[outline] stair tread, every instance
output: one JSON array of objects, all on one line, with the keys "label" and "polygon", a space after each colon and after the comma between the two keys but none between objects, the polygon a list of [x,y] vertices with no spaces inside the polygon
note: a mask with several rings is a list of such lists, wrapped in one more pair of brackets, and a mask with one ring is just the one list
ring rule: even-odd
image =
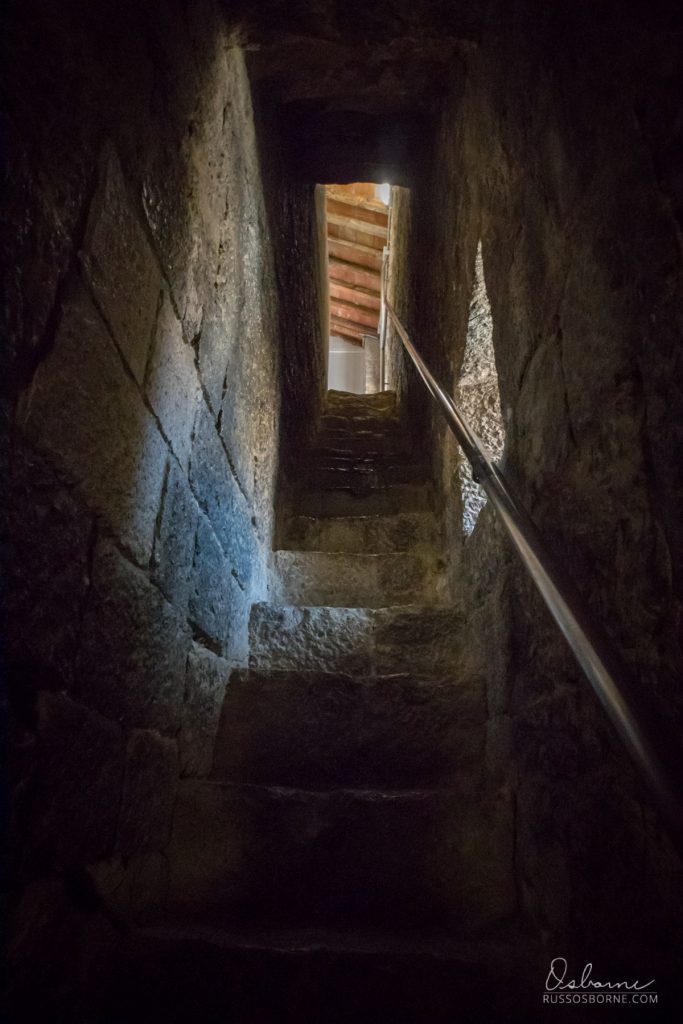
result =
[{"label": "stair tread", "polygon": [[287,926],[278,922],[232,927],[210,923],[199,923],[194,920],[170,919],[137,929],[137,935],[169,940],[206,942],[226,948],[257,949],[296,953],[328,950],[337,952],[368,955],[427,956],[442,959],[455,959],[475,963],[484,958],[487,964],[497,955],[507,958],[513,953],[522,959],[529,948],[534,948],[531,939],[521,938],[526,947],[524,953],[519,953],[520,936],[516,934],[507,939],[480,938],[474,939],[455,936],[436,929],[337,928],[320,926]]},{"label": "stair tread", "polygon": [[344,785],[338,784],[323,788],[300,785],[289,785],[229,780],[213,778],[187,778],[182,781],[182,785],[229,790],[252,791],[256,794],[262,793],[286,799],[301,796],[320,800],[324,802],[346,797],[362,802],[371,803],[385,801],[417,801],[441,797],[457,797],[470,788],[469,783],[481,784],[481,769],[476,773],[461,773],[446,785],[427,785],[419,787],[412,786]]},{"label": "stair tread", "polygon": [[144,1014],[133,1019],[165,1019],[172,1023],[197,1018],[212,1024],[229,1020],[239,1024],[300,1022],[346,1024],[352,1020],[364,1024],[451,1024],[456,1020],[467,1020],[472,1024],[490,1024],[494,1019],[516,1024],[534,1019],[528,1011],[537,1004],[538,980],[546,963],[535,942],[515,933],[504,939],[483,938],[472,941],[429,931],[368,930],[277,926],[267,921],[248,928],[191,924],[185,921],[168,920],[131,931],[117,989],[121,1019],[131,1019],[130,1011]]},{"label": "stair tread", "polygon": [[[270,599],[266,601],[253,603],[252,608],[266,607],[299,609],[303,611],[307,609],[328,609],[338,613],[345,611],[352,612],[365,612],[372,614],[384,611],[394,611],[398,613],[411,612],[417,613],[424,612],[431,614],[435,612],[445,613],[450,611],[455,615],[462,615],[461,606],[452,602],[436,606],[428,602],[418,601],[410,603],[398,603],[370,608],[364,605],[334,605],[289,603]],[[335,552],[319,552],[326,554]]]},{"label": "stair tread", "polygon": [[365,552],[329,551],[325,550],[278,548],[274,550],[274,555],[283,555],[306,559],[321,558],[342,561],[365,562],[369,560],[408,560],[417,559],[427,564],[431,561],[439,561],[441,556],[435,551],[431,560],[424,551],[416,554],[411,551]]}]

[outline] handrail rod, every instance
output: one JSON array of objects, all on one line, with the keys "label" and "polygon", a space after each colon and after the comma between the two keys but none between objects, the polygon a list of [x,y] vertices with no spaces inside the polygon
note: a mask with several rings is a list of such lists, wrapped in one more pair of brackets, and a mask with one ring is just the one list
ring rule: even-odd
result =
[{"label": "handrail rod", "polygon": [[547,546],[525,508],[502,472],[491,460],[482,444],[451,397],[439,384],[416,349],[389,299],[385,297],[386,308],[400,338],[424,383],[440,408],[472,467],[473,478],[480,483],[500,517],[523,563],[630,754],[640,770],[654,797],[679,853],[683,856],[683,772],[680,755],[664,723],[653,721],[654,709],[643,704],[623,663],[606,634],[591,616],[570,576],[565,572]]}]

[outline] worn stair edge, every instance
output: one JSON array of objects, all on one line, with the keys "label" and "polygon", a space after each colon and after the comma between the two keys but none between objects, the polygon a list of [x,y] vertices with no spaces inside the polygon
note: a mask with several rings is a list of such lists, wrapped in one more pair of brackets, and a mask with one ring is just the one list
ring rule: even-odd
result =
[{"label": "worn stair edge", "polygon": [[408,512],[391,515],[320,517],[308,515],[291,516],[280,526],[279,549],[290,550],[342,552],[359,554],[369,552],[378,554],[411,551],[422,553],[437,552],[440,540],[440,531],[434,516],[428,512]]},{"label": "worn stair edge", "polygon": [[275,552],[272,594],[275,603],[292,605],[349,606],[373,608],[401,604],[445,604],[448,599],[448,582],[443,562],[418,553],[402,552],[384,554],[281,550]]},{"label": "worn stair edge", "polygon": [[434,500],[431,485],[399,484],[392,484],[365,494],[357,495],[345,490],[319,490],[298,486],[294,494],[294,513],[318,517],[352,517],[376,515],[394,515],[406,512],[434,512]]},{"label": "worn stair edge", "polygon": [[468,943],[424,934],[407,936],[383,932],[345,934],[334,930],[276,929],[246,931],[169,924],[133,931],[128,937],[114,994],[120,1019],[157,1020],[159,1012],[170,1022],[200,1019],[205,1024],[253,1024],[255,1019],[272,1024],[349,1024],[351,1020],[364,1024],[447,1024],[466,1019],[469,1024],[491,1024],[496,1021],[529,1023],[531,1008],[537,1008],[537,979],[544,968],[537,947],[528,941]]},{"label": "worn stair edge", "polygon": [[394,605],[374,609],[353,607],[291,606],[263,602],[252,605],[249,628],[250,646],[250,664],[251,668],[302,669],[389,674],[409,671],[414,678],[433,677],[471,679],[477,675],[468,664],[466,655],[468,650],[464,631],[465,619],[461,610],[452,606]]}]

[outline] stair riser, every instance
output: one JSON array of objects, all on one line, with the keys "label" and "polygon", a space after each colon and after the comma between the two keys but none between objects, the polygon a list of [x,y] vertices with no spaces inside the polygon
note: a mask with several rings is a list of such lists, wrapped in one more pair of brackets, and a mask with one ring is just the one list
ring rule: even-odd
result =
[{"label": "stair riser", "polygon": [[438,545],[438,531],[434,518],[428,513],[408,513],[400,516],[323,519],[306,516],[294,517],[284,525],[281,547],[292,550],[311,550],[334,552],[361,553],[365,552],[382,553],[409,551],[416,553],[436,550]]},{"label": "stair riser", "polygon": [[392,458],[398,461],[410,461],[410,447],[405,438],[373,432],[365,432],[327,431],[316,436],[315,443],[308,449],[312,458],[328,456],[335,457],[370,458]]},{"label": "stair riser", "polygon": [[463,621],[459,613],[451,608],[396,608],[374,609],[312,607],[308,608],[255,604],[250,619],[250,666],[257,669],[306,670],[390,675],[408,671],[413,679],[442,679],[449,681],[478,678],[467,665],[464,658]]},{"label": "stair riser", "polygon": [[329,413],[323,415],[320,420],[320,433],[326,433],[330,432],[335,433],[361,431],[366,432],[383,433],[389,435],[401,433],[402,427],[399,417],[391,415],[387,415],[380,417],[367,415],[359,413],[355,414],[336,414]]},{"label": "stair riser", "polygon": [[309,1024],[453,1024],[458,1020],[473,1024],[518,1024],[536,1019],[536,985],[525,986],[520,979],[531,973],[527,961],[522,962],[526,971],[514,973],[515,955],[486,960],[487,948],[475,959],[465,951],[461,958],[385,952],[360,952],[317,947],[285,950],[254,947],[226,948],[217,940],[132,935],[129,939],[119,976],[112,992],[117,1021],[218,1024]]},{"label": "stair riser", "polygon": [[377,515],[394,515],[407,512],[428,512],[433,510],[433,497],[431,488],[425,485],[405,484],[396,484],[381,490],[372,491],[368,494],[355,495],[343,490],[324,491],[313,488],[307,490],[303,488],[299,491],[297,501],[299,513],[310,516],[331,517],[351,517]]},{"label": "stair riser", "polygon": [[422,466],[409,464],[380,466],[368,465],[357,467],[355,460],[348,460],[346,465],[343,460],[337,460],[337,465],[307,466],[300,476],[300,483],[304,490],[318,489],[323,490],[350,490],[356,493],[365,494],[373,490],[397,484],[418,484],[425,481],[425,472]]},{"label": "stair riser", "polygon": [[321,673],[263,673],[242,671],[233,673],[227,691],[217,740],[214,775],[217,779],[258,784],[324,788],[328,786],[399,787],[452,784],[459,771],[480,772],[485,759],[485,701],[482,687],[448,682],[416,682],[405,676],[362,678]]},{"label": "stair riser", "polygon": [[367,395],[362,395],[332,390],[327,392],[325,399],[325,409],[327,414],[373,416],[379,419],[396,415],[397,405],[395,392],[389,391]]},{"label": "stair riser", "polygon": [[277,551],[275,555],[273,594],[275,603],[290,605],[373,608],[405,604],[434,604],[445,601],[447,594],[446,580],[443,571],[416,555],[405,553],[370,556],[321,552]]},{"label": "stair riser", "polygon": [[344,791],[322,793],[184,781],[180,786],[170,850],[170,910],[187,915],[257,915],[269,920],[388,926],[454,921],[471,932],[513,912],[515,903],[512,869],[512,834],[510,806],[501,799],[494,805],[462,793],[435,791],[385,794]]}]

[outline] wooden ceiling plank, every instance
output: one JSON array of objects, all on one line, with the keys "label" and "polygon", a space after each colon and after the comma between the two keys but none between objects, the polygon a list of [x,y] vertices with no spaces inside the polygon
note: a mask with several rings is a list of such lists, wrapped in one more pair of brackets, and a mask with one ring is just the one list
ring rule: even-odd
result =
[{"label": "wooden ceiling plank", "polygon": [[372,270],[381,271],[382,261],[382,252],[375,249],[333,238],[328,238],[328,252],[330,256],[338,257],[352,264]]},{"label": "wooden ceiling plank", "polygon": [[336,214],[345,217],[349,217],[365,223],[368,223],[388,228],[388,209],[380,210],[349,202],[342,198],[328,196],[326,202],[327,215]]},{"label": "wooden ceiling plank", "polygon": [[368,332],[351,332],[351,330],[347,328],[345,330],[344,326],[332,323],[330,329],[330,334],[348,341],[350,341],[360,346],[363,346],[363,334]]},{"label": "wooden ceiling plank", "polygon": [[329,272],[330,280],[341,282],[348,285],[363,286],[369,291],[379,296],[381,292],[381,275],[377,272],[347,261],[335,258],[329,258]]},{"label": "wooden ceiling plank", "polygon": [[371,223],[346,215],[339,215],[328,211],[327,216],[328,225],[343,226],[363,232],[382,239],[386,241],[388,230],[387,225],[379,225]]},{"label": "wooden ceiling plank", "polygon": [[362,245],[363,247],[373,249],[381,252],[384,247],[385,243],[380,237],[373,235],[342,223],[338,224],[328,223],[327,230],[328,238],[345,240],[354,245]]},{"label": "wooden ceiling plank", "polygon": [[335,323],[341,325],[346,325],[349,330],[362,334],[364,333],[376,336],[378,332],[377,324],[370,324],[355,320],[348,316],[341,316],[336,313],[331,311],[331,323]]},{"label": "wooden ceiling plank", "polygon": [[363,337],[361,333],[353,332],[343,328],[339,325],[330,324],[330,334],[336,337],[340,337],[347,341],[359,346],[363,346]]},{"label": "wooden ceiling plank", "polygon": [[340,284],[331,279],[330,282],[330,294],[333,298],[348,302],[366,309],[379,311],[381,305],[380,296],[375,293],[370,293],[366,289],[359,287],[352,287]]},{"label": "wooden ceiling plank", "polygon": [[376,332],[379,318],[377,314],[343,302],[338,302],[332,301],[330,304],[330,314],[337,318],[370,328]]}]

